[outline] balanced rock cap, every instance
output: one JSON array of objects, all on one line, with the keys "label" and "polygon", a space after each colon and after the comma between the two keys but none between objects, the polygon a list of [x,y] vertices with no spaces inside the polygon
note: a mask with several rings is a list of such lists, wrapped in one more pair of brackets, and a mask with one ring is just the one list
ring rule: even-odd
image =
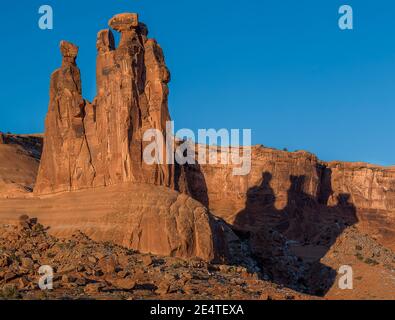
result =
[{"label": "balanced rock cap", "polygon": [[75,45],[69,42],[65,41],[61,41],[60,45],[60,49],[63,57],[68,58],[75,58],[77,57],[79,48]]},{"label": "balanced rock cap", "polygon": [[139,25],[138,18],[138,14],[134,13],[124,13],[116,15],[114,17],[110,19],[109,24],[110,27],[115,30],[119,32],[129,31],[138,27]]}]

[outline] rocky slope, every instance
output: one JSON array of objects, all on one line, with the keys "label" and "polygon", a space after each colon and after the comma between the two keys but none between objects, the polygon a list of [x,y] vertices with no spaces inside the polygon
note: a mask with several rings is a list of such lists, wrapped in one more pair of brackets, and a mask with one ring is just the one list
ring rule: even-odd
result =
[{"label": "rocky slope", "polygon": [[[0,226],[0,299],[116,299],[120,300],[133,299],[161,299],[166,300],[181,299],[255,299],[273,299],[309,299],[309,297],[266,281],[258,280],[258,274],[250,273],[246,268],[221,265],[212,265],[200,259],[184,260],[177,258],[155,256],[150,254],[143,254],[108,243],[96,243],[81,233],[77,233],[67,240],[60,240],[48,235],[42,226],[34,219],[23,217],[18,226]],[[40,291],[38,269],[43,265],[50,265],[53,270],[53,290]]]},{"label": "rocky slope", "polygon": [[342,290],[337,286],[332,286],[326,295],[328,299],[388,299],[395,300],[395,255],[393,251],[384,247],[367,234],[363,234],[355,227],[350,227],[345,230],[321,261],[324,264],[338,271],[340,266],[345,265],[351,266],[353,270],[353,290]]}]

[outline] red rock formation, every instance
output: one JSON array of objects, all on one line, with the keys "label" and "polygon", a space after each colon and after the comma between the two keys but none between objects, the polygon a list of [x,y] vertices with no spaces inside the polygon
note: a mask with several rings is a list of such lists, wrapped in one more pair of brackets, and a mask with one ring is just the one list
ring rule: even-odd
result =
[{"label": "red rock formation", "polygon": [[[240,237],[247,239],[254,256],[266,274],[270,274],[273,280],[286,286],[300,289],[311,294],[324,295],[332,285],[329,280],[336,271],[323,264],[322,260],[339,237],[350,227],[356,228],[359,234],[367,234],[388,248],[394,249],[395,229],[395,169],[364,164],[352,163],[327,163],[319,161],[314,155],[303,151],[291,153],[255,146],[252,150],[252,169],[248,176],[236,176],[232,174],[235,165],[211,165],[187,166],[186,173],[189,190],[194,197],[206,205],[214,215],[221,217],[235,228]],[[342,256],[343,263],[349,258]]]},{"label": "red rock formation", "polygon": [[326,174],[328,181],[330,178],[330,185],[332,192],[328,200],[329,205],[333,205],[340,194],[349,194],[351,203],[356,207],[356,212],[358,220],[358,225],[366,232],[385,245],[395,250],[395,167],[384,167],[362,163],[331,162],[326,165]]},{"label": "red rock formation", "polygon": [[[234,165],[207,165],[185,166],[186,180],[180,182],[203,206],[189,197],[169,189],[180,187],[174,165],[148,165],[143,162],[143,132],[153,128],[165,133],[165,124],[170,117],[167,105],[169,74],[165,64],[162,50],[155,40],[149,39],[147,27],[139,22],[136,14],[120,14],[109,21],[110,26],[122,34],[119,46],[115,47],[113,33],[109,30],[99,31],[97,39],[97,95],[92,103],[83,99],[80,72],[76,64],[78,48],[69,42],[61,42],[62,66],[51,75],[49,111],[46,120],[45,144],[35,189],[36,194],[41,195],[65,191],[77,192],[12,201],[0,200],[0,221],[11,222],[27,210],[51,226],[51,231],[61,236],[69,236],[77,230],[82,230],[94,239],[110,241],[145,252],[186,257],[197,256],[207,260],[241,257],[245,247],[251,248],[261,267],[278,282],[305,290],[306,285],[322,292],[328,289],[326,284],[312,284],[314,274],[330,279],[320,261],[344,230],[354,225],[385,245],[393,248],[395,235],[395,169],[355,163],[323,163],[311,154],[303,151],[291,153],[260,147],[253,148],[251,173],[246,176],[233,176]],[[12,160],[19,154],[3,148],[5,156],[0,161],[7,164],[0,177],[9,176]],[[28,166],[29,181],[19,183],[28,188],[33,184],[31,158],[24,157],[17,169],[24,165]],[[242,243],[224,222],[212,216],[205,206],[235,228],[246,241]],[[7,180],[3,189],[7,191],[14,177]],[[5,142],[0,134],[0,144]]]},{"label": "red rock formation", "polygon": [[[115,48],[113,33],[109,30],[99,31],[97,38],[97,95],[91,104],[82,97],[80,72],[76,64],[78,49],[75,45],[63,41],[60,46],[63,59],[62,66],[52,74],[51,80],[49,109],[46,120],[43,154],[35,188],[36,195],[45,195],[67,191],[78,191],[82,189],[92,189],[69,195],[74,206],[71,212],[65,211],[66,199],[59,200],[63,209],[56,205],[57,214],[51,214],[48,222],[53,232],[57,231],[68,237],[77,230],[82,230],[97,240],[110,241],[145,252],[186,257],[199,257],[207,260],[226,259],[232,250],[230,242],[238,239],[225,224],[213,218],[206,208],[190,197],[168,189],[178,189],[182,184],[178,172],[176,180],[175,165],[147,164],[143,160],[143,151],[146,144],[142,138],[147,129],[155,129],[166,135],[166,123],[170,118],[167,103],[170,74],[165,64],[162,50],[155,40],[147,38],[148,32],[147,27],[139,22],[136,14],[120,14],[110,20],[109,25],[121,34],[119,46]],[[97,208],[98,198],[106,199],[106,205],[101,205],[102,211]],[[36,214],[45,221],[46,210],[41,208]],[[83,210],[84,203],[89,196],[93,197]],[[221,238],[218,246],[212,239]],[[128,207],[115,207],[127,203]],[[32,201],[31,208],[35,206]]]},{"label": "red rock formation", "polygon": [[[194,167],[187,168],[187,177],[191,194],[197,199],[208,206],[213,213],[239,228],[246,231],[257,230],[264,224],[274,226],[283,224],[283,233],[291,239],[302,240],[307,233],[311,241],[322,232],[325,224],[336,229],[335,220],[346,220],[350,224],[356,224],[363,230],[371,234],[387,246],[393,246],[395,235],[395,169],[391,167],[383,167],[360,163],[350,163],[338,162],[326,163],[318,160],[316,156],[303,151],[291,153],[262,147],[254,147],[252,151],[252,172],[246,176],[232,176],[233,165],[200,165],[198,169]],[[303,219],[297,219],[291,215],[297,210]],[[333,225],[328,224],[328,219],[332,220]],[[350,214],[350,206],[355,208]],[[287,218],[289,225],[285,227]]]},{"label": "red rock formation", "polygon": [[121,38],[118,48],[115,48],[113,33],[109,30],[103,30],[98,33],[97,42],[97,95],[92,104],[82,99],[80,73],[75,61],[78,51],[78,47],[63,41],[61,47],[63,58],[62,67],[51,76],[50,103],[46,123],[45,145],[42,160],[35,190],[36,194],[43,194],[82,189],[92,187],[112,185],[125,182],[140,182],[175,187],[174,178],[174,165],[146,165],[143,160],[143,152],[144,148],[143,135],[146,129],[157,129],[165,134],[166,122],[170,117],[167,104],[168,90],[167,84],[170,80],[170,74],[165,65],[163,52],[155,40],[147,38],[148,31],[145,25],[138,22],[137,14],[120,14],[110,20],[109,25],[115,30],[121,33]]},{"label": "red rock formation", "polygon": [[95,175],[89,148],[85,134],[84,120],[87,103],[82,97],[82,93],[80,73],[75,61],[78,53],[78,47],[70,43],[63,41],[61,43],[61,51],[63,58],[61,68],[55,71],[51,76],[50,93],[50,103],[45,125],[46,129],[44,140],[44,147],[38,176],[35,189],[39,193],[46,193],[76,189],[87,186],[92,182]]},{"label": "red rock formation", "polygon": [[135,183],[124,183],[118,185],[103,187],[92,188],[80,191],[63,193],[49,196],[10,200],[0,199],[0,223],[16,224],[20,216],[27,212],[34,217],[50,226],[50,233],[63,238],[69,238],[78,231],[82,231],[97,241],[110,241],[119,245],[146,253],[153,253],[165,256],[174,256],[186,258],[198,257],[207,261],[232,261],[240,258],[244,264],[250,263],[248,258],[240,248],[240,242],[228,226],[211,215],[206,207],[187,195],[164,187]]}]

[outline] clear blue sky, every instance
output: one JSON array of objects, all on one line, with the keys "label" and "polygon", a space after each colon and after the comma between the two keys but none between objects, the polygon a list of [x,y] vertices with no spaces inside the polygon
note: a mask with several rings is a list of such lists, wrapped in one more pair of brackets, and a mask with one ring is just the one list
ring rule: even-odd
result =
[{"label": "clear blue sky", "polygon": [[[277,148],[302,149],[315,153],[323,160],[365,161],[386,165],[395,165],[395,2],[391,0],[298,0],[230,0],[173,0],[169,1],[147,0],[76,1],[72,0],[22,0],[2,3],[0,37],[1,84],[0,97],[1,109],[0,130],[18,133],[42,132],[48,101],[49,75],[61,64],[58,42],[63,39],[76,43],[80,48],[78,63],[82,72],[84,96],[90,100],[95,94],[95,45],[97,32],[107,26],[108,19],[119,12],[138,12],[141,20],[148,24],[151,37],[156,38],[163,48],[172,74],[171,91],[169,107],[177,128],[251,128],[253,132],[253,143]],[[338,8],[343,4],[351,4],[354,10],[354,31],[341,31],[338,27]],[[37,26],[39,5],[50,4],[54,10],[54,31],[42,31]]]}]

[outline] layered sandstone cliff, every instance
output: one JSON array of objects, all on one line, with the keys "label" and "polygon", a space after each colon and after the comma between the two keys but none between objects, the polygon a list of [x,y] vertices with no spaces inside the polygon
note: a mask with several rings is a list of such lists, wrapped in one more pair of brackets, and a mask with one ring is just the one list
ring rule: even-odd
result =
[{"label": "layered sandstone cliff", "polygon": [[350,201],[355,207],[358,224],[363,231],[387,246],[395,250],[395,167],[384,167],[360,163],[331,162],[326,164],[325,178],[330,182],[331,195],[328,200],[329,205],[334,205],[336,197],[342,194],[348,194],[350,197]]},{"label": "layered sandstone cliff", "polygon": [[[251,172],[245,176],[233,176],[233,168],[240,166],[230,164],[202,165],[186,166],[186,175],[189,189],[193,197],[205,204],[215,215],[222,218],[231,225],[241,238],[246,239],[258,263],[275,282],[294,288],[298,288],[314,294],[324,295],[332,285],[336,271],[321,262],[335,243],[348,228],[355,227],[358,234],[366,234],[374,240],[385,246],[394,250],[395,236],[395,169],[391,167],[381,167],[364,163],[322,162],[314,155],[304,151],[288,152],[257,146],[252,148]],[[344,256],[336,259],[344,264],[350,259]]]},{"label": "layered sandstone cliff", "polygon": [[[343,231],[350,226],[356,226],[361,233],[367,234],[387,247],[394,249],[395,229],[395,169],[391,167],[381,167],[364,163],[324,162],[318,160],[316,156],[304,151],[290,153],[258,146],[252,149],[252,168],[250,174],[241,177],[232,175],[234,165],[208,165],[190,166],[186,169],[189,188],[194,197],[209,207],[210,211],[225,220],[240,232],[242,237],[247,237],[254,254],[262,259],[262,263],[273,267],[272,272],[277,272],[281,269],[279,261],[284,258],[283,274],[291,270],[291,265],[295,265],[295,273],[291,275],[294,279],[310,277],[304,265],[301,269],[301,263],[289,261],[286,257],[293,253],[298,257],[317,263],[311,272],[315,272],[323,267],[319,262]],[[272,261],[266,260],[272,256],[277,257]],[[304,268],[302,274],[297,273]]]}]

